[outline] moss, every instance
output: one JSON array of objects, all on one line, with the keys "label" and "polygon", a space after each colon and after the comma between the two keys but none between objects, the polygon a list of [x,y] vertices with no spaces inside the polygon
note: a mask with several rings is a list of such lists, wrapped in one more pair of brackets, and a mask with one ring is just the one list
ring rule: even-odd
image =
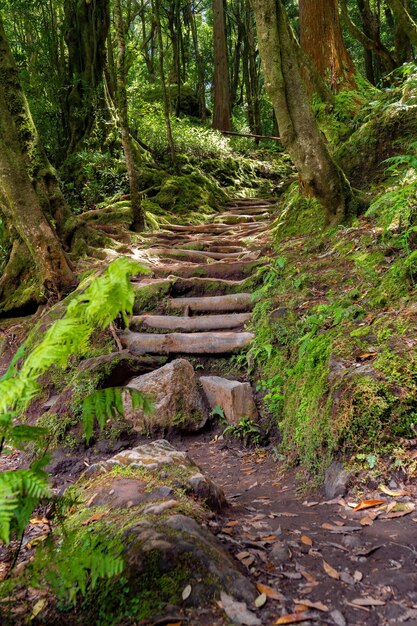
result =
[{"label": "moss", "polygon": [[135,293],[134,314],[140,314],[146,312],[156,312],[162,309],[164,305],[164,301],[170,292],[172,281],[170,280],[166,280],[139,286],[135,288]]}]

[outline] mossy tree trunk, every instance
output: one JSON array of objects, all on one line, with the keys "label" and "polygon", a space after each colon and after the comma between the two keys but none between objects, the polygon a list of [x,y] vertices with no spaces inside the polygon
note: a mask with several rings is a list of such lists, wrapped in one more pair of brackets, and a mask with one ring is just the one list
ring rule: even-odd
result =
[{"label": "mossy tree trunk", "polygon": [[417,47],[417,23],[413,19],[409,11],[409,3],[405,0],[387,0],[387,3],[392,10],[394,14],[396,22],[396,28],[402,30],[404,34],[406,34],[409,40],[413,46]]},{"label": "mossy tree trunk", "polygon": [[[0,208],[11,245],[9,260],[0,282],[0,298],[3,311],[21,307],[30,302],[40,302],[51,296],[58,297],[75,283],[75,277],[66,258],[62,245],[52,224],[56,224],[62,236],[68,235],[69,210],[61,193],[55,173],[42,148],[20,83],[17,69],[0,18],[0,78],[2,86],[0,93]],[[24,295],[17,297],[14,292],[19,288],[18,278],[22,276],[31,277],[31,287],[24,291]]]},{"label": "mossy tree trunk", "polygon": [[68,50],[68,73],[70,84],[67,102],[68,110],[68,130],[69,138],[67,151],[68,155],[76,152],[92,130],[95,121],[97,105],[100,101],[99,89],[102,84],[103,72],[106,59],[106,40],[110,23],[109,0],[65,0],[64,4],[65,14],[64,35]]},{"label": "mossy tree trunk", "polygon": [[341,222],[353,208],[354,197],[350,185],[343,173],[333,160],[316,123],[302,78],[299,64],[295,38],[281,0],[252,0],[256,18],[260,53],[263,65],[266,86],[274,108],[278,124],[280,137],[284,146],[288,151],[298,171],[301,186],[305,194],[316,198],[325,209],[329,222]]},{"label": "mossy tree trunk", "polygon": [[117,105],[121,138],[125,158],[126,166],[129,182],[132,213],[133,218],[131,228],[137,232],[144,230],[145,224],[144,216],[139,189],[137,172],[135,163],[133,145],[129,127],[127,94],[126,89],[127,72],[126,69],[126,31],[122,13],[121,0],[115,0],[114,5],[115,28],[117,37],[118,51],[116,70],[117,96]]},{"label": "mossy tree trunk", "polygon": [[2,22],[0,17],[0,81],[1,89],[9,110],[19,143],[21,156],[25,164],[28,175],[31,180],[42,210],[54,224],[57,232],[63,242],[68,240],[73,231],[73,220],[68,206],[61,191],[56,172],[49,161],[41,143],[28,106],[27,100],[19,79],[18,69],[9,46]]},{"label": "mossy tree trunk", "polygon": [[328,82],[334,92],[356,88],[355,77],[355,68],[344,42],[339,17],[338,0],[299,0],[300,34],[300,41],[303,51],[309,55],[322,78]]},{"label": "mossy tree trunk", "polygon": [[226,34],[225,13],[225,0],[213,0],[213,26],[214,48],[214,97],[213,128],[218,130],[231,131],[231,109],[229,69],[228,62]]}]

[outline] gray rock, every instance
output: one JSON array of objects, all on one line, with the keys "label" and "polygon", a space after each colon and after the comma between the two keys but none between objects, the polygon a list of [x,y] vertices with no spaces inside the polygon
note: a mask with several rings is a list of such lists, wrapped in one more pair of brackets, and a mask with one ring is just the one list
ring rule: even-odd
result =
[{"label": "gray rock", "polygon": [[208,416],[197,388],[195,372],[190,362],[185,359],[177,359],[154,371],[130,380],[127,387],[151,396],[154,402],[154,414],[146,416],[141,408],[133,409],[130,394],[125,393],[124,406],[125,417],[132,423],[135,430],[148,434],[152,432],[171,432],[175,430],[183,432],[193,432],[199,430],[205,425]]},{"label": "gray rock", "polygon": [[341,463],[337,462],[333,462],[325,474],[324,487],[327,498],[332,499],[338,496],[342,496],[346,493],[347,487],[350,477],[350,473],[346,471]]},{"label": "gray rock", "polygon": [[223,409],[225,417],[231,424],[237,425],[244,416],[255,421],[259,415],[254,401],[251,387],[249,383],[242,383],[238,381],[230,380],[216,376],[200,377],[201,383],[211,409],[218,405]]},{"label": "gray rock", "polygon": [[270,554],[271,559],[278,565],[286,563],[289,559],[289,552],[287,546],[282,542],[278,541],[273,544]]}]

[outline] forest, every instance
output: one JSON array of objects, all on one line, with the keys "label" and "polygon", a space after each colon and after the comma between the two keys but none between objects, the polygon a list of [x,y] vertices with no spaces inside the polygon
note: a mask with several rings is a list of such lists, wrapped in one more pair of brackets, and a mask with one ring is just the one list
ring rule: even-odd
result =
[{"label": "forest", "polygon": [[8,626],[211,626],[292,624],[349,626],[417,623],[417,301],[417,0],[0,0],[0,625]]}]

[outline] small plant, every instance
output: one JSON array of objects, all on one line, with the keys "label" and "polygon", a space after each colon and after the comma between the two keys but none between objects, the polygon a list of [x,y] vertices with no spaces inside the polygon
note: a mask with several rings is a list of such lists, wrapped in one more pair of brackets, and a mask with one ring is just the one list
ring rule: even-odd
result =
[{"label": "small plant", "polygon": [[230,424],[224,429],[223,434],[225,436],[229,435],[242,441],[245,446],[252,445],[261,445],[263,438],[263,433],[260,426],[247,417],[243,417],[238,423],[237,425]]},{"label": "small plant", "polygon": [[225,416],[223,408],[219,405],[215,405],[212,409],[210,413],[210,416],[214,418],[220,418],[221,420],[225,420]]}]

